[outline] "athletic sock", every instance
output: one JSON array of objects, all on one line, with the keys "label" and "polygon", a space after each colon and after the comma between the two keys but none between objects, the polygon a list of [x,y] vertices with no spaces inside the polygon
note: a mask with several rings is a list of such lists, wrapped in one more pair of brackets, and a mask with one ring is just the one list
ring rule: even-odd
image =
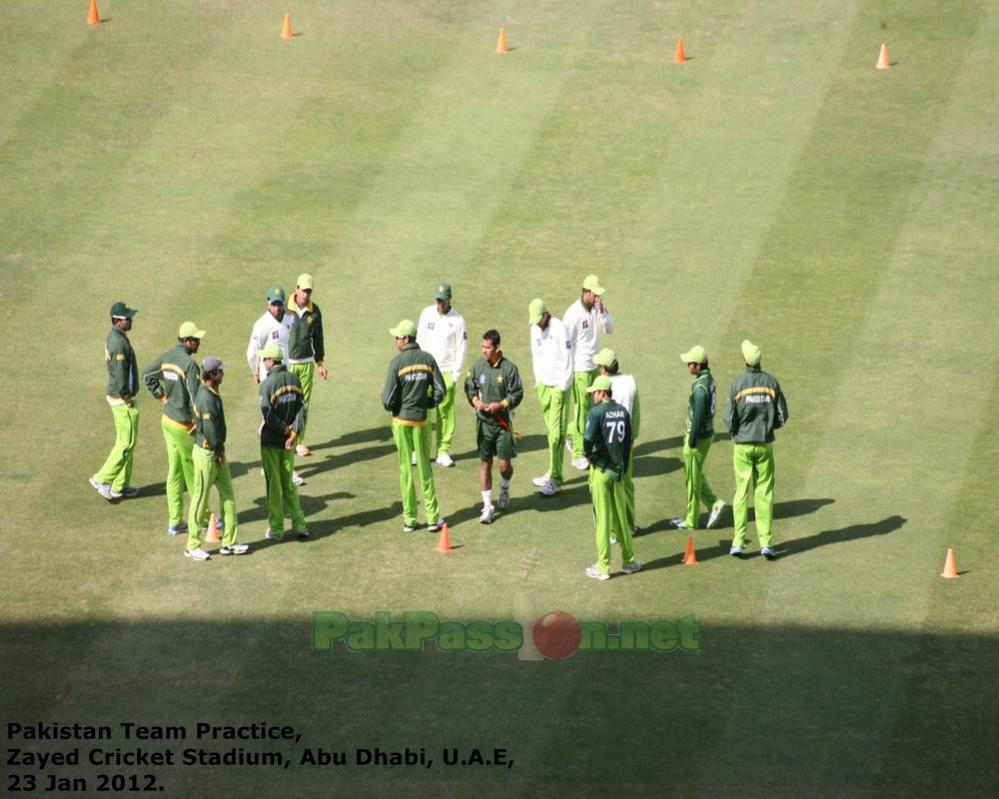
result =
[{"label": "athletic sock", "polygon": [[489,490],[483,490],[481,493],[483,501],[484,506],[488,507],[492,505],[492,498],[491,489]]}]

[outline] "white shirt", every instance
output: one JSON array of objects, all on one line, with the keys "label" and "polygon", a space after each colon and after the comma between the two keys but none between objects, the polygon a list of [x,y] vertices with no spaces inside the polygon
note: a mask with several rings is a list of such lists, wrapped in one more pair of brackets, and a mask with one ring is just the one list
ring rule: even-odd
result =
[{"label": "white shirt", "polygon": [[248,363],[252,373],[257,374],[261,382],[266,378],[267,372],[262,360],[258,358],[256,353],[270,343],[277,343],[281,348],[283,360],[287,362],[290,329],[296,320],[296,316],[285,311],[282,320],[278,321],[268,310],[255,322],[250,338],[246,354]]},{"label": "white shirt", "polygon": [[612,396],[615,401],[625,407],[630,416],[633,414],[634,401],[637,394],[637,385],[632,375],[621,374],[611,376],[612,390]]},{"label": "white shirt", "polygon": [[456,383],[461,377],[467,346],[467,333],[464,319],[453,307],[443,316],[439,313],[436,304],[423,309],[418,323],[416,342],[422,350],[430,353],[436,361],[442,373],[450,373]]},{"label": "white shirt", "polygon": [[572,355],[572,346],[563,323],[555,317],[550,317],[547,327],[543,330],[536,324],[531,326],[530,331],[531,348],[535,381],[537,385],[556,387],[563,391],[569,388],[573,378]]},{"label": "white shirt", "polygon": [[615,327],[613,317],[605,308],[604,313],[598,313],[594,305],[588,312],[579,299],[568,308],[563,318],[564,325],[571,341],[574,357],[574,372],[587,372],[596,368],[593,360],[600,349],[600,334],[613,334]]}]

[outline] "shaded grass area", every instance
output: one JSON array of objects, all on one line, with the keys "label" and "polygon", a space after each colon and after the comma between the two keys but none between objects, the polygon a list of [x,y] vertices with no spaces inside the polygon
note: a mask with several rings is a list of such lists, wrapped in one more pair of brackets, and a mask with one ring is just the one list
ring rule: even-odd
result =
[{"label": "shaded grass area", "polygon": [[[515,654],[415,652],[350,654],[338,643],[332,652],[311,652],[309,616],[253,621],[226,619],[224,608],[215,619],[193,622],[159,621],[5,625],[2,632],[12,667],[0,677],[7,720],[22,722],[183,725],[191,736],[182,745],[214,750],[279,751],[296,761],[288,770],[187,766],[152,768],[170,795],[234,792],[380,795],[403,778],[412,795],[537,795],[538,790],[589,795],[621,788],[679,796],[989,795],[995,780],[991,754],[999,711],[992,685],[999,642],[993,637],[876,630],[816,629],[775,624],[720,624],[701,618],[700,652],[672,653],[577,652],[565,661],[523,662]],[[331,751],[424,749],[438,764],[430,769],[383,766],[310,767],[297,765],[305,747]],[[201,720],[217,724],[290,724],[301,736],[301,743],[194,741],[194,725]],[[443,767],[440,749],[506,749],[514,767]],[[32,679],[39,662],[47,663],[45,681]],[[26,748],[66,751],[68,742]],[[146,749],[182,744],[138,741]],[[113,746],[133,747],[117,731]]]}]

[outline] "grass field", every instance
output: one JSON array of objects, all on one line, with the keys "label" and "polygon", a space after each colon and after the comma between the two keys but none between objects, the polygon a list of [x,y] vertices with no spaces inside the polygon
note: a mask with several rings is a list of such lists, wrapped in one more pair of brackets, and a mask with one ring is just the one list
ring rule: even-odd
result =
[{"label": "grass field", "polygon": [[[292,766],[4,766],[5,789],[20,796],[33,775],[38,795],[98,793],[100,774],[153,775],[163,796],[591,796],[617,790],[656,796],[991,796],[995,792],[999,662],[995,489],[999,442],[992,425],[999,378],[996,323],[999,184],[999,8],[985,0],[666,2],[487,3],[470,0],[300,0],[284,8],[257,0],[101,1],[102,25],[87,26],[85,0],[39,4],[12,0],[0,31],[0,274],[9,317],[2,383],[9,405],[0,477],[4,665],[0,685],[6,749],[88,754],[93,742],[18,740],[9,724],[174,725],[189,731],[187,743],[125,740],[119,727],[103,748],[278,751]],[[530,390],[516,419],[524,434],[509,511],[491,527],[480,526],[472,411],[459,407],[456,469],[435,472],[455,551],[442,557],[428,534],[404,535],[389,420],[377,399],[394,344],[386,329],[432,303],[435,281],[450,280],[475,353],[481,330],[499,328],[507,355],[530,376],[527,303],[541,295],[560,316],[589,272],[600,275],[619,331],[607,341],[639,383],[643,414],[636,469],[642,574],[598,584],[582,574],[595,555],[585,475],[571,470],[562,495],[544,501],[529,482],[546,468],[541,415]],[[231,364],[223,388],[241,534],[251,555],[192,564],[166,530],[164,449],[156,401],[144,394],[135,475],[141,498],[110,506],[87,485],[114,441],[101,356],[109,305],[119,298],[140,310],[131,336],[141,367],[171,346],[179,323],[191,318],[208,331],[201,348]],[[721,393],[741,368],[739,341],[753,338],[787,393],[792,419],[777,441],[776,563],[727,558],[733,518],[697,535],[699,566],[679,564],[686,538],[666,524],[683,509],[681,441],[689,378],[677,355],[697,342],[706,346]],[[273,281],[290,288],[301,271],[312,272],[326,321],[331,379],[315,391],[302,501],[314,536],[308,543],[266,543],[255,393],[242,353]],[[313,652],[311,614],[429,611],[444,619],[524,622],[555,609],[607,624],[697,616],[701,631],[698,652],[578,652],[564,661],[525,659],[511,652]],[[425,749],[433,767],[299,765],[304,750]],[[196,723],[293,725],[301,741],[192,741]],[[442,749],[505,748],[514,766],[443,766]],[[723,498],[732,495],[731,444],[723,434],[707,460],[707,475]],[[939,578],[947,548],[956,549],[960,580]],[[882,40],[890,46],[892,69],[873,69]],[[684,35],[689,62],[671,63],[676,36]],[[494,53],[498,28],[506,26],[511,53]],[[278,36],[287,10],[298,34],[288,42]]]}]

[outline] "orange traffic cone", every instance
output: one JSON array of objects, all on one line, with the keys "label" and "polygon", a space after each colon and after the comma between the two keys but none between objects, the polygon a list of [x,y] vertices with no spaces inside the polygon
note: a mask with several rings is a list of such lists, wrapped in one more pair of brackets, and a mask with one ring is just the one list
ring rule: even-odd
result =
[{"label": "orange traffic cone", "polygon": [[212,512],[210,515],[205,541],[209,543],[218,543],[220,539],[218,532],[218,528],[217,524],[218,520],[216,513]]},{"label": "orange traffic cone", "polygon": [[955,549],[949,548],[946,556],[944,569],[940,576],[949,579],[955,579],[959,577],[956,566],[956,558],[954,550]]},{"label": "orange traffic cone", "polygon": [[509,52],[507,44],[506,32],[505,27],[501,27],[499,32],[496,51],[499,54],[506,54]]},{"label": "orange traffic cone", "polygon": [[446,554],[452,551],[449,539],[449,529],[447,523],[445,522],[441,530],[438,543],[435,549],[438,553]]},{"label": "orange traffic cone", "polygon": [[675,63],[682,63],[687,60],[685,54],[684,41],[682,36],[680,36],[677,41],[673,61]]},{"label": "orange traffic cone", "polygon": [[874,68],[881,70],[886,70],[890,69],[888,50],[886,43],[882,43],[880,49],[879,58]]},{"label": "orange traffic cone", "polygon": [[284,17],[283,29],[282,30],[281,37],[285,39],[292,39],[293,35],[291,23],[290,14],[286,13]]},{"label": "orange traffic cone", "polygon": [[91,0],[87,20],[87,24],[93,25],[97,25],[101,23],[99,12],[97,6],[96,0]]},{"label": "orange traffic cone", "polygon": [[696,554],[693,535],[688,535],[685,552],[682,558],[682,563],[685,565],[696,565],[698,562]]}]

